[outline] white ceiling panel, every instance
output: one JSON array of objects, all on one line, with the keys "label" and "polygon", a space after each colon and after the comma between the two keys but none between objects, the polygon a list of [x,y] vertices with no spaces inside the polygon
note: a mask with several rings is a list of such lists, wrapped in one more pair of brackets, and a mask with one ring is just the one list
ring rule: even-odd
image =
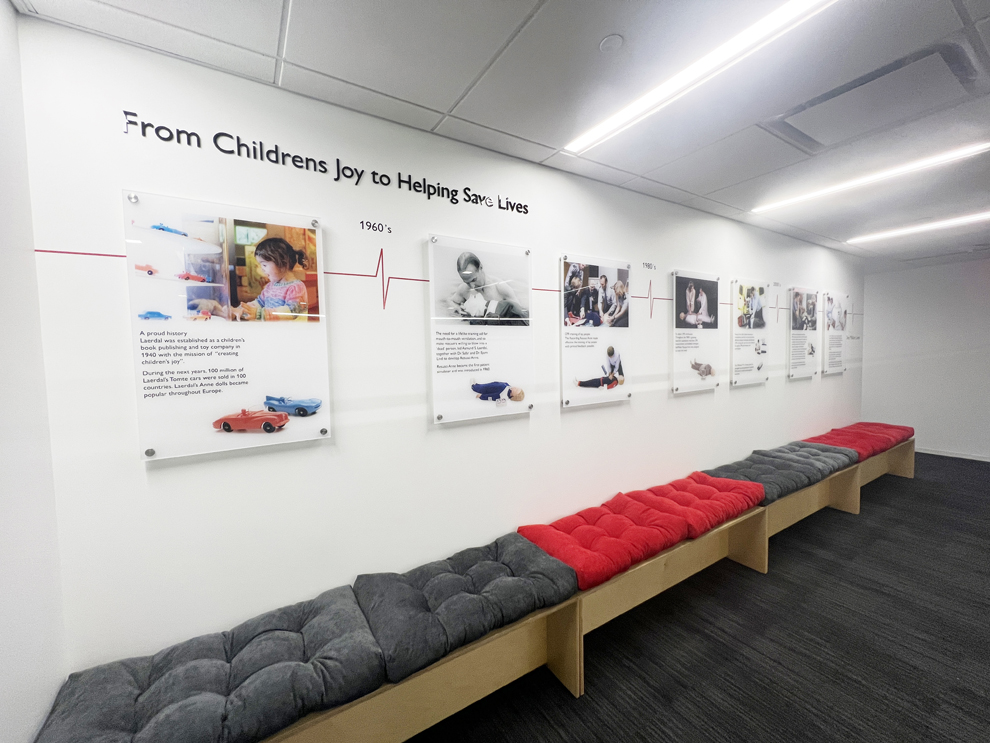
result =
[{"label": "white ceiling panel", "polygon": [[990,0],[964,0],[964,4],[972,19],[974,20],[978,20],[985,17],[990,16]]},{"label": "white ceiling panel", "polygon": [[746,129],[692,153],[687,156],[646,174],[649,179],[665,183],[696,194],[705,194],[778,169],[807,158],[806,154],[775,136],[755,126]]},{"label": "white ceiling panel", "polygon": [[927,258],[954,253],[965,253],[982,251],[990,245],[990,223],[985,222],[954,229],[913,235],[870,243],[864,246],[870,248],[875,254],[885,257],[893,257],[903,260]]},{"label": "white ceiling panel", "polygon": [[104,4],[147,17],[274,57],[277,53],[283,0],[238,0],[235,10],[229,3],[198,0],[170,0],[166,3],[159,0],[100,0]]},{"label": "white ceiling panel", "polygon": [[690,200],[684,202],[684,205],[693,208],[723,217],[733,217],[741,213],[741,210],[701,196],[697,196]]},{"label": "white ceiling panel", "polygon": [[990,18],[982,21],[976,26],[985,45],[990,46]]},{"label": "white ceiling panel", "polygon": [[872,130],[882,128],[903,120],[919,116],[925,112],[967,97],[967,93],[940,55],[933,54],[790,117],[785,121],[824,145],[832,145]]},{"label": "white ceiling panel", "polygon": [[643,174],[760,121],[776,116],[936,41],[961,28],[961,21],[949,0],[898,0],[894,2],[877,2],[873,0],[842,0],[650,117],[584,154],[587,159]]},{"label": "white ceiling panel", "polygon": [[558,153],[544,161],[545,165],[558,169],[563,170],[614,185],[622,185],[636,178],[636,176],[602,165],[564,154]]},{"label": "white ceiling panel", "polygon": [[623,188],[631,190],[671,202],[682,204],[695,198],[697,195],[676,188],[639,177],[622,184]]},{"label": "white ceiling panel", "polygon": [[[871,173],[877,172],[925,157],[983,141],[990,141],[990,98],[984,97],[932,115],[892,130],[878,133],[826,152],[768,175],[714,192],[708,196],[722,202],[745,209],[782,200]],[[830,197],[814,202],[816,209],[830,209]],[[791,210],[785,209],[769,213],[775,217],[786,221]],[[925,179],[930,170],[906,177],[909,184],[917,179]],[[987,158],[990,166],[990,155],[980,155]],[[952,168],[957,166],[950,164],[943,167]],[[868,193],[870,187],[861,192]]]},{"label": "white ceiling panel", "polygon": [[[663,0],[625,0],[621,2],[595,2],[567,0],[549,0],[454,111],[457,116],[557,148],[673,74],[757,18],[781,4],[781,0]],[[603,53],[598,47],[605,36],[618,34],[625,40],[618,51]]]},{"label": "white ceiling panel", "polygon": [[338,80],[289,64],[283,64],[281,87],[308,96],[417,128],[429,130],[442,119],[442,114]]},{"label": "white ceiling panel", "polygon": [[426,0],[422,2],[396,2],[388,0],[292,0],[285,49],[286,61],[430,108],[446,112],[484,69],[537,4],[537,0]]},{"label": "white ceiling panel", "polygon": [[32,0],[32,5],[41,17],[48,17],[70,25],[93,31],[210,66],[268,82],[274,80],[275,58],[267,56],[219,41],[215,39],[92,0]]},{"label": "white ceiling panel", "polygon": [[469,122],[448,116],[434,130],[437,134],[481,147],[524,159],[537,162],[544,160],[554,153],[553,149]]}]

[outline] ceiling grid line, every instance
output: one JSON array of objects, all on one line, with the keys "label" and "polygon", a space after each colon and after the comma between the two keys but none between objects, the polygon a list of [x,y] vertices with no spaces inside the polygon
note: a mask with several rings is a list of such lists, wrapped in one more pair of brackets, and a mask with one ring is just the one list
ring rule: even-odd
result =
[{"label": "ceiling grid line", "polygon": [[[477,85],[485,75],[504,53],[518,36],[533,19],[548,0],[538,0],[535,6],[510,35],[489,61],[447,110],[442,117],[429,131],[434,132],[453,112],[464,99]],[[484,127],[509,136],[515,136],[506,132],[488,127]],[[470,123],[477,125],[474,121]],[[464,121],[470,120],[460,119]]]},{"label": "ceiling grid line", "polygon": [[276,54],[276,64],[274,76],[274,84],[281,87],[284,62],[284,58],[286,50],[288,29],[290,18],[292,0],[283,0]]}]

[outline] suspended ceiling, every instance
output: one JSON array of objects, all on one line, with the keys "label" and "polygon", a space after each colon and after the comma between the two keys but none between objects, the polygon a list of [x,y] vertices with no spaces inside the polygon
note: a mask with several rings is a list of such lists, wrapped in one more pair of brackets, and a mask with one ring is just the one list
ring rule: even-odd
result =
[{"label": "suspended ceiling", "polygon": [[[866,250],[844,242],[858,235],[990,209],[990,154],[762,215],[751,214],[753,207],[990,137],[990,0],[842,0],[649,118],[578,157],[561,152],[565,144],[782,4],[784,0],[417,0],[171,0],[12,0],[20,12],[135,44],[440,135],[872,259],[874,266],[918,265],[990,254],[990,223],[869,244]],[[615,34],[622,38],[618,50],[602,51],[601,40]]]}]

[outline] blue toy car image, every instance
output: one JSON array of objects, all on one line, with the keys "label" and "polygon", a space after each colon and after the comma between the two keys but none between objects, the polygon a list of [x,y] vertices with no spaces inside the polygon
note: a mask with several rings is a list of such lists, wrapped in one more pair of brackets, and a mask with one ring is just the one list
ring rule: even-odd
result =
[{"label": "blue toy car image", "polygon": [[170,233],[188,237],[188,233],[172,228],[167,226],[162,223],[152,226],[151,229],[157,230]]},{"label": "blue toy car image", "polygon": [[157,311],[147,311],[138,315],[138,319],[149,320],[167,320],[171,319],[171,315],[167,315]]},{"label": "blue toy car image", "polygon": [[265,405],[269,412],[283,412],[296,415],[301,417],[305,417],[314,413],[319,409],[322,404],[322,400],[313,398],[309,399],[295,399],[287,397],[282,397],[266,396]]}]

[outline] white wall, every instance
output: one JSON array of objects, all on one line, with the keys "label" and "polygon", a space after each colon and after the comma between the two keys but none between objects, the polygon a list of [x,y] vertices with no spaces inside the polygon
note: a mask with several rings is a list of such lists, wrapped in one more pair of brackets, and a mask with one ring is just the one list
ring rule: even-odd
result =
[{"label": "white wall", "polygon": [[990,260],[979,260],[866,276],[867,338],[864,348],[863,418],[913,426],[916,431],[916,445],[922,451],[990,461],[990,306]]},{"label": "white wall", "polygon": [[0,739],[17,743],[31,741],[64,677],[61,608],[54,486],[53,482],[36,269],[33,246],[16,16],[9,2],[0,2],[0,191],[0,224],[4,225],[1,255],[4,273],[4,318],[0,325],[0,461],[0,713]]},{"label": "white wall", "polygon": [[[534,293],[537,383],[526,395],[536,405],[531,417],[445,428],[428,420],[427,285],[393,281],[384,311],[379,280],[328,276],[333,441],[145,464],[137,456],[135,404],[124,259],[42,254],[38,256],[62,558],[68,666],[75,669],[129,654],[146,653],[198,633],[226,628],[260,611],[313,596],[362,572],[405,569],[493,539],[523,524],[546,521],[601,502],[619,490],[645,487],[859,419],[861,382],[858,343],[851,343],[849,374],[794,384],[783,379],[784,325],[778,325],[769,385],[730,391],[726,384],[727,336],[717,392],[672,399],[666,381],[669,302],[657,302],[652,320],[646,300],[633,300],[630,331],[641,348],[639,370],[627,370],[631,403],[561,413],[558,386],[557,294]],[[558,257],[568,251],[630,259],[635,293],[669,297],[669,270],[679,268],[718,273],[726,296],[733,275],[849,291],[860,308],[863,283],[858,260],[730,221],[343,110],[286,92],[27,18],[21,27],[36,247],[102,253],[122,252],[121,188],[319,216],[325,230],[329,271],[372,273],[382,247],[389,275],[426,277],[425,238],[429,232],[528,246],[533,250],[535,287],[556,288]],[[529,216],[437,201],[394,189],[333,183],[332,178],[223,155],[213,150],[208,136],[220,130],[369,169],[409,172],[456,186],[509,195],[531,206]],[[202,151],[123,134],[122,108],[138,112],[141,118],[206,134]],[[391,235],[361,233],[360,219],[380,220],[394,227]],[[644,260],[660,265],[655,273],[640,268]]]}]

